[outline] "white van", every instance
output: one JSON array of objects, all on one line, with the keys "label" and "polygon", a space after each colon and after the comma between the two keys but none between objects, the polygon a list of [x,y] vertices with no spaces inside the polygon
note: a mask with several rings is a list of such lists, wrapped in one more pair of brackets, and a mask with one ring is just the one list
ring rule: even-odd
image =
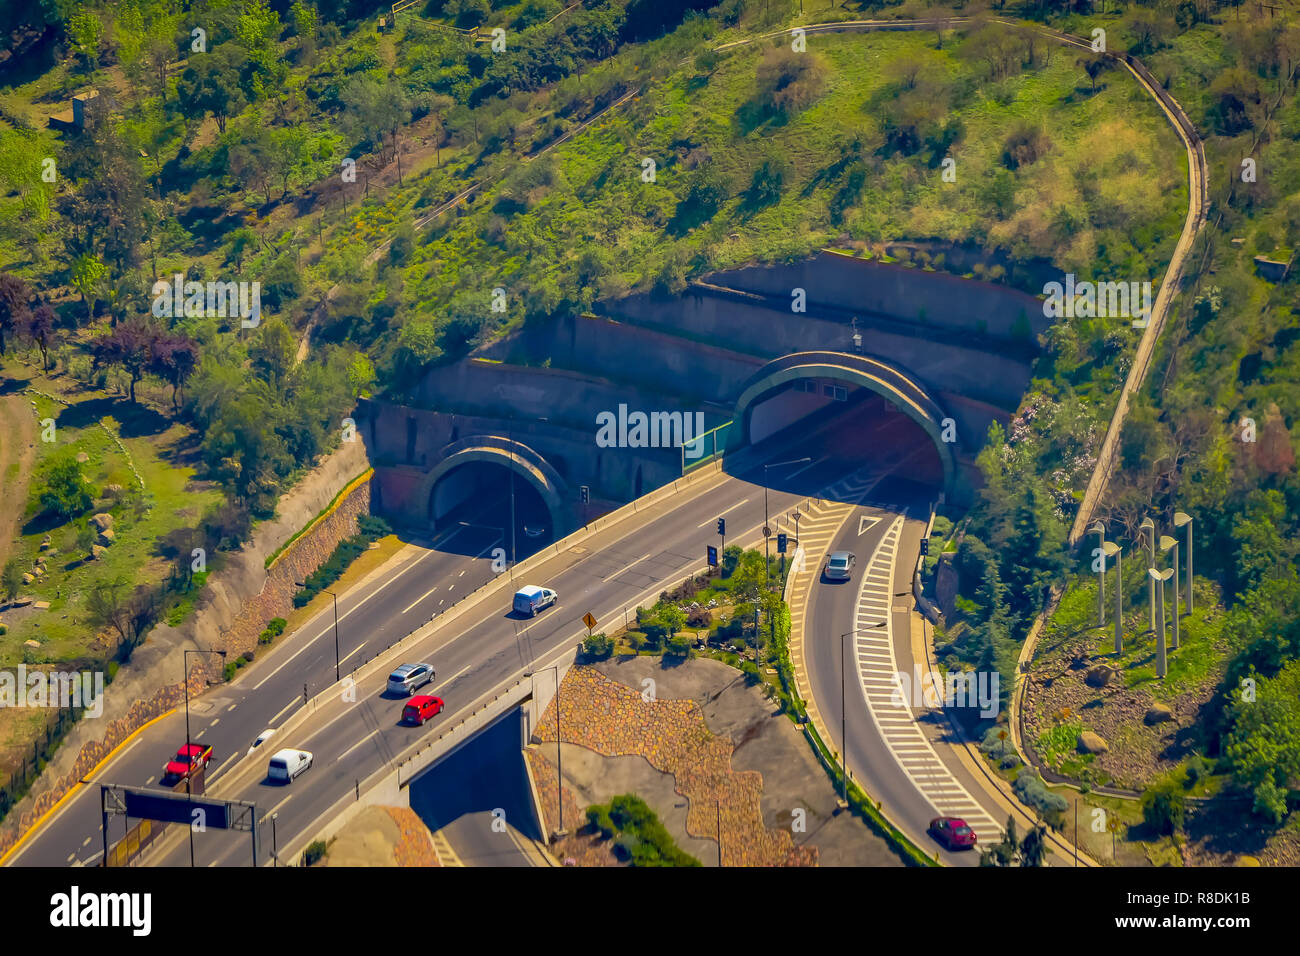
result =
[{"label": "white van", "polygon": [[285,749],[276,753],[270,760],[268,771],[268,778],[272,780],[282,780],[290,783],[297,776],[311,767],[313,755],[309,752],[291,749]]},{"label": "white van", "polygon": [[534,616],[541,610],[555,603],[558,596],[555,591],[537,586],[525,586],[515,593],[513,601],[513,611],[526,616]]}]

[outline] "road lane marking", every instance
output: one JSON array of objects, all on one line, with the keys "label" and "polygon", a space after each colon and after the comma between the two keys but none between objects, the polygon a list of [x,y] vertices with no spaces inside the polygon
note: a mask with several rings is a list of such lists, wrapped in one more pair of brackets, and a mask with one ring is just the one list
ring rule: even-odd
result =
[{"label": "road lane marking", "polygon": [[3,854],[0,854],[0,866],[11,864],[17,860],[30,846],[29,838],[41,828],[54,822],[66,809],[67,804],[95,775],[112,761],[123,755],[138,744],[144,731],[176,711],[174,707],[147,722],[136,730],[109,753],[81,780],[75,784]]},{"label": "road lane marking", "polygon": [[[344,620],[387,587],[428,557],[439,552],[432,550],[428,550],[414,561],[409,561],[406,565],[368,594],[363,597],[352,607],[339,616],[339,621]],[[291,656],[283,662],[258,683],[253,686],[252,690],[258,690],[300,655],[311,647],[314,643],[333,629],[334,625],[326,625],[317,635],[309,640]]]},{"label": "road lane marking", "polygon": [[365,649],[366,643],[364,642],[351,652],[340,660],[340,665],[356,654]]},{"label": "road lane marking", "polygon": [[205,783],[209,783],[214,782],[217,776],[233,761],[247,754],[242,754],[237,751],[230,755],[223,763],[219,765],[212,775],[205,779]]},{"label": "road lane marking", "polygon": [[269,721],[269,725],[274,725],[279,719],[283,715],[298,702],[298,698],[296,696]]},{"label": "road lane marking", "polygon": [[642,556],[629,564],[620,570],[602,579],[602,583],[607,583],[611,580],[621,575],[629,570],[633,567],[652,556],[653,552]]},{"label": "road lane marking", "polygon": [[401,613],[406,614],[413,608],[436,591],[439,587],[435,585],[435,586],[424,593],[405,608]]},{"label": "road lane marking", "polygon": [[749,502],[750,498],[745,499],[719,513],[716,517],[708,519],[696,526],[699,529],[711,524],[716,524],[717,517],[721,517],[741,507]]},{"label": "road lane marking", "polygon": [[337,762],[341,762],[351,753],[356,749],[364,744],[381,732],[381,729],[376,729],[353,745],[336,759]]}]

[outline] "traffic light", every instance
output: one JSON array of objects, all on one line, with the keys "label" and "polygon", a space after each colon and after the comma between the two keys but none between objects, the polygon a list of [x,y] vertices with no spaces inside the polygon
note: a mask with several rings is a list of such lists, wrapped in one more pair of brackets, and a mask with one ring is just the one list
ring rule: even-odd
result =
[{"label": "traffic light", "polygon": [[921,539],[920,546],[920,552],[921,556],[929,556],[929,537],[927,536]]},{"label": "traffic light", "polygon": [[778,554],[785,554],[787,550],[787,543],[788,537],[786,533],[777,533],[777,550]]},{"label": "traffic light", "polygon": [[582,504],[588,504],[590,501],[590,490],[589,486],[583,485],[580,488],[580,496]]},{"label": "traffic light", "polygon": [[725,536],[725,518],[717,518],[717,531],[719,535]]},{"label": "traffic light", "polygon": [[718,567],[718,557],[717,548],[714,546],[707,546],[707,562],[710,567]]}]

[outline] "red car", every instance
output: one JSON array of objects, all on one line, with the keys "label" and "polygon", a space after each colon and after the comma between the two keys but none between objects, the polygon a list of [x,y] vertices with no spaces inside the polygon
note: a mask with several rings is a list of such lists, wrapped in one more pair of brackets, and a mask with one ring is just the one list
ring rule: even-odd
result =
[{"label": "red car", "polygon": [[976,833],[961,818],[940,817],[932,820],[929,826],[929,834],[947,849],[973,849],[977,842]]},{"label": "red car", "polygon": [[445,703],[440,697],[425,695],[412,696],[403,709],[402,722],[417,725],[421,725],[428,719],[440,713]]},{"label": "red car", "polygon": [[162,783],[174,783],[187,776],[200,767],[206,768],[212,756],[213,750],[211,746],[191,743],[177,749],[174,759],[165,764]]}]

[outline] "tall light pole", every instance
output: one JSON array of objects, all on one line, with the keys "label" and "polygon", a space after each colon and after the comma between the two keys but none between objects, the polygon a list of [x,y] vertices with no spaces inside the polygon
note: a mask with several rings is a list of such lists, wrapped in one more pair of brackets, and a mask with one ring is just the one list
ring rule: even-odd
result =
[{"label": "tall light pole", "polygon": [[1173,612],[1172,649],[1179,649],[1179,542],[1174,538],[1165,534],[1160,540],[1161,551],[1172,551]]},{"label": "tall light pole", "polygon": [[1102,547],[1105,557],[1115,557],[1117,573],[1116,590],[1116,603],[1114,627],[1114,651],[1117,659],[1122,655],[1122,623],[1123,601],[1121,547],[1113,542],[1104,542]]},{"label": "tall light pole", "polygon": [[1167,674],[1167,659],[1165,633],[1164,594],[1164,582],[1170,579],[1173,575],[1172,569],[1161,571],[1153,567],[1147,570],[1152,587],[1158,587],[1159,597],[1159,604],[1157,638],[1157,678],[1164,678]]},{"label": "tall light pole", "polygon": [[[1155,525],[1149,516],[1142,521],[1139,528],[1148,551],[1148,568],[1154,568],[1156,562],[1155,551]],[[1155,595],[1155,582],[1152,578],[1148,583],[1149,599],[1149,627],[1154,631],[1156,626]]]},{"label": "tall light pole", "polygon": [[[191,784],[193,773],[193,762],[190,748],[192,744],[190,728],[189,705],[189,678],[188,655],[192,653],[197,654],[218,654],[224,661],[226,650],[186,649],[183,652],[185,713],[186,733],[186,759],[189,763],[189,770],[185,777],[187,798],[192,796]],[[189,836],[189,846],[191,867],[195,866],[195,860],[193,836],[193,822],[188,826]]]},{"label": "tall light pole", "polygon": [[801,458],[787,461],[765,464],[763,466],[764,502],[765,514],[763,531],[765,540],[765,586],[770,588],[770,574],[768,566],[768,548],[770,533],[770,526],[768,492],[768,471],[772,468],[798,464],[811,461],[810,457],[806,456]]},{"label": "tall light pole", "polygon": [[1104,592],[1105,570],[1105,525],[1099,520],[1089,529],[1099,535],[1098,550],[1101,560],[1098,573],[1098,627],[1104,627],[1105,621],[1104,616],[1105,596]]},{"label": "tall light pole", "polygon": [[847,638],[868,630],[886,627],[886,621],[880,621],[846,633],[841,635],[841,744],[843,768],[842,799],[844,806],[848,807],[847,794],[847,784],[849,773],[847,747],[846,692],[845,692],[847,665],[845,661],[846,654]]},{"label": "tall light pole", "polygon": [[509,563],[511,580],[516,557],[516,546],[515,485],[512,422],[508,426],[508,450],[510,462],[509,472],[510,488],[510,559]]},{"label": "tall light pole", "polygon": [[[329,594],[333,600],[334,630],[336,657],[336,683],[340,681],[340,648],[338,624],[337,599],[337,595],[331,590],[323,588],[319,590],[323,593]],[[300,581],[295,581],[295,586],[301,588],[306,586],[304,582]]]},{"label": "tall light pole", "polygon": [[1187,531],[1186,546],[1186,602],[1187,614],[1191,614],[1193,610],[1193,562],[1192,527],[1193,517],[1180,511],[1175,513],[1173,521],[1175,528],[1186,527]]}]

